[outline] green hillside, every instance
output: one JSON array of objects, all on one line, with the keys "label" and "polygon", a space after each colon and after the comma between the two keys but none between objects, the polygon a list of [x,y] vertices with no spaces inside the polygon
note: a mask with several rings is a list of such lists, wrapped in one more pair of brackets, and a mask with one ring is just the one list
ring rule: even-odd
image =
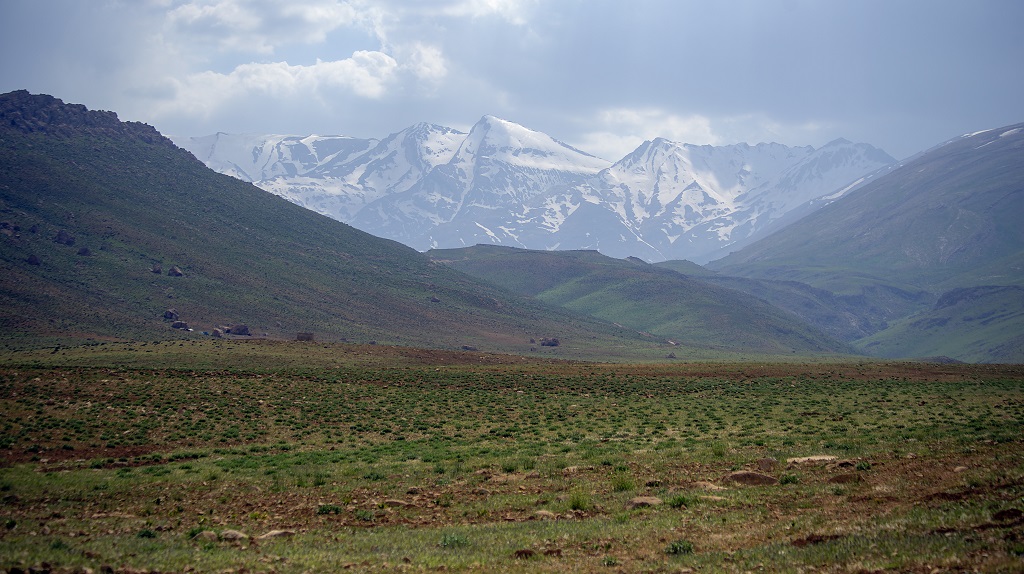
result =
[{"label": "green hillside", "polygon": [[568,309],[629,327],[678,344],[711,349],[772,354],[850,352],[848,346],[759,299],[730,289],[720,287],[633,259],[620,260],[604,256],[595,251],[535,251],[495,246],[479,245],[471,248],[429,251],[428,255],[437,261],[484,280]]},{"label": "green hillside", "polygon": [[887,357],[952,357],[962,361],[992,363],[1024,363],[1024,330],[1020,329],[1024,321],[1024,287],[1018,286],[1001,287],[995,286],[958,289],[944,294],[932,309],[907,318],[887,329],[857,342],[863,350],[876,356]]},{"label": "green hillside", "polygon": [[[882,284],[904,289],[924,289],[934,293],[981,284],[1024,284],[1024,211],[1024,123],[960,138],[924,154],[883,177],[843,197],[773,235],[707,266],[726,275],[797,280],[835,292],[854,292],[869,284]],[[1002,272],[992,273],[991,265],[1002,261]]]},{"label": "green hillside", "polygon": [[657,268],[669,269],[681,274],[694,277],[703,277],[716,276],[715,272],[704,267],[696,263],[686,260],[669,260],[652,264]]},{"label": "green hillside", "polygon": [[[822,324],[807,314],[798,314],[846,341],[862,332],[857,347],[870,354],[887,357],[909,357],[943,355],[966,361],[1009,362],[1021,360],[1020,342],[1024,334],[1024,307],[1018,299],[990,294],[1014,292],[992,288],[1024,285],[1024,148],[1024,123],[960,137],[925,153],[879,179],[852,192],[773,235],[706,266],[720,274],[759,280],[800,282],[829,293],[839,303],[860,301],[859,308],[848,308],[851,316],[869,319],[864,329],[847,330],[845,335]],[[972,300],[969,306],[941,306],[941,301],[962,289],[989,294]],[[1000,319],[981,322],[973,319],[992,312]],[[768,297],[769,301],[791,309],[782,301]]]},{"label": "green hillside", "polygon": [[[147,125],[119,122],[113,113],[92,111],[45,96],[16,92],[0,96],[0,327],[6,346],[27,346],[98,339],[160,339],[195,336],[225,326],[246,325],[251,334],[292,339],[300,332],[311,332],[318,339],[528,352],[531,338],[559,337],[564,345],[544,352],[569,354],[612,349],[625,353],[642,352],[645,344],[634,333],[497,289],[445,267],[398,243],[376,238],[209,169]],[[193,331],[174,329],[164,314],[172,308]]]}]

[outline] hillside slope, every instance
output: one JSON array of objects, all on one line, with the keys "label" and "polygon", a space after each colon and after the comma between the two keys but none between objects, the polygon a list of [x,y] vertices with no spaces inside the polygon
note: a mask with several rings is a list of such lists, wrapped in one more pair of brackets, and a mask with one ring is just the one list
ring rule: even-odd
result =
[{"label": "hillside slope", "polygon": [[[723,274],[758,279],[799,281],[844,297],[859,297],[882,311],[881,332],[866,332],[858,346],[873,355],[887,357],[944,355],[968,361],[1009,362],[1020,360],[1020,342],[1024,333],[1024,303],[1007,288],[1024,285],[1024,152],[1024,123],[968,134],[942,144],[769,237],[707,266]],[[969,306],[943,304],[963,290],[976,294]],[[999,317],[979,322],[973,318]]]},{"label": "hillside slope", "polygon": [[118,121],[116,115],[21,91],[0,95],[0,257],[4,271],[0,279],[0,337],[10,346],[110,338],[164,338],[187,335],[163,316],[172,309],[195,333],[243,323],[252,332],[293,339],[298,332],[313,332],[318,339],[385,342],[436,347],[472,346],[492,350],[528,351],[530,338],[559,336],[565,343],[559,352],[570,353],[585,347],[635,349],[640,344],[633,333],[499,290],[451,270],[396,242],[383,240],[297,206],[248,184],[212,171],[149,126]]},{"label": "hillside slope", "polygon": [[1024,226],[1019,224],[1024,218],[1024,123],[964,136],[938,147],[865,186],[850,193],[762,241],[707,265],[725,274],[755,277],[802,279],[814,285],[832,284],[857,276],[935,291],[982,284],[1018,284],[1024,281]]},{"label": "hillside slope", "polygon": [[687,277],[674,271],[653,266],[635,258],[624,260],[610,258],[595,251],[534,251],[496,246],[478,245],[471,248],[429,251],[429,255],[436,261],[521,294],[534,296],[543,301],[642,331],[689,347],[774,354],[803,354],[852,352],[851,348],[783,311],[755,297]]}]

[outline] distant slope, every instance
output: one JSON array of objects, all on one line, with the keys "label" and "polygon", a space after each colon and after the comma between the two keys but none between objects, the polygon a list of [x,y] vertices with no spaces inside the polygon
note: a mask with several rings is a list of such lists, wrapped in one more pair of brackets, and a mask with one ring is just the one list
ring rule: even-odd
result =
[{"label": "distant slope", "polygon": [[668,269],[661,269],[638,260],[613,259],[592,251],[534,251],[494,246],[479,245],[471,248],[429,251],[430,257],[466,273],[525,295],[535,296],[543,301],[629,327],[688,346],[752,353],[790,354],[851,352],[851,348],[763,301],[745,294],[690,278]]},{"label": "distant slope", "polygon": [[858,342],[866,352],[885,357],[925,357],[946,356],[969,362],[1024,363],[1024,287],[1018,286],[997,287],[958,288],[943,295],[933,308],[909,318],[890,328]]},{"label": "distant slope", "polygon": [[[854,287],[864,279],[937,291],[980,284],[1018,284],[1024,282],[1024,167],[1024,124],[964,136],[938,147],[873,182],[854,191],[771,236],[707,266],[724,274],[754,277],[798,279],[819,286],[839,287],[846,280]],[[980,269],[988,269],[984,278],[977,276]],[[1002,273],[993,273],[993,266],[1002,268]]]},{"label": "distant slope", "polygon": [[686,260],[669,260],[652,264],[656,267],[673,270],[681,274],[689,276],[701,277],[714,276],[716,273],[694,262]]},{"label": "distant slope", "polygon": [[[582,347],[634,350],[643,345],[630,332],[502,291],[434,263],[411,249],[370,235],[297,206],[236,179],[214,173],[147,125],[119,122],[116,115],[21,91],[0,97],[0,341],[21,347],[48,341],[79,341],[89,338],[164,338],[185,335],[162,316],[171,308],[198,333],[223,325],[246,324],[252,332],[293,339],[297,332],[313,332],[317,338],[383,342],[436,347],[476,346],[482,349],[528,351],[530,338],[559,336],[564,342],[561,352],[578,352]],[[171,267],[181,268],[182,276],[170,276]]]},{"label": "distant slope", "polygon": [[[706,266],[722,274],[761,280],[767,279],[803,282],[847,299],[858,296],[878,311],[880,333],[867,332],[858,344],[865,352],[884,357],[946,355],[960,360],[1002,362],[1020,360],[1019,344],[1024,330],[1024,304],[1011,295],[1014,287],[1024,285],[1024,138],[1024,123],[962,136],[940,145],[769,237]],[[947,305],[943,303],[966,292],[976,294],[969,305]]]}]

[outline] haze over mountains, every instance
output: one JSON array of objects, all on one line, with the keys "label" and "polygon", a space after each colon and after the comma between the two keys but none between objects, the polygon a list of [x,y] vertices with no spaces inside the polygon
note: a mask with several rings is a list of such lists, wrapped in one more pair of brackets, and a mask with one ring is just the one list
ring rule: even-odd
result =
[{"label": "haze over mountains", "polygon": [[810,201],[838,197],[895,162],[889,155],[869,145],[837,140],[818,149],[774,144],[715,146],[693,146],[657,138],[614,163],[572,148],[547,135],[495,117],[485,116],[467,134],[431,124],[418,124],[379,141],[317,136],[245,136],[224,134],[175,140],[212,168],[246,180],[294,202],[379,236],[394,239],[422,251],[487,243],[537,249],[594,249],[614,257],[637,256],[649,261],[685,259],[706,263],[771,232],[790,214],[810,212]]}]

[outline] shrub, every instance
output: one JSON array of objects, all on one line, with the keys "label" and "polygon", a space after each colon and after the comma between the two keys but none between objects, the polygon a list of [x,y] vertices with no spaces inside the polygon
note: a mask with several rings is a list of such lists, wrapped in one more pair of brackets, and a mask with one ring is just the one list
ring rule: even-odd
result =
[{"label": "shrub", "polygon": [[670,555],[681,555],[693,553],[693,545],[689,540],[681,539],[672,542],[666,547],[665,552]]},{"label": "shrub", "polygon": [[577,489],[570,494],[569,501],[569,505],[570,509],[583,511],[588,510],[591,506],[591,501],[590,497],[586,492]]},{"label": "shrub", "polygon": [[616,492],[625,492],[634,490],[635,484],[631,476],[623,475],[618,475],[613,478],[611,482],[613,491]]},{"label": "shrub", "polygon": [[667,502],[669,507],[678,509],[679,508],[692,506],[694,502],[693,498],[683,494],[677,494],[669,498]]},{"label": "shrub", "polygon": [[340,514],[342,510],[340,506],[332,504],[319,504],[316,514],[319,515],[336,514]]},{"label": "shrub", "polygon": [[797,484],[801,481],[798,476],[793,474],[785,474],[780,477],[779,482],[780,485],[793,484]]},{"label": "shrub", "polygon": [[467,538],[463,535],[455,533],[445,533],[442,537],[439,546],[446,548],[451,548],[467,546],[469,543]]}]

